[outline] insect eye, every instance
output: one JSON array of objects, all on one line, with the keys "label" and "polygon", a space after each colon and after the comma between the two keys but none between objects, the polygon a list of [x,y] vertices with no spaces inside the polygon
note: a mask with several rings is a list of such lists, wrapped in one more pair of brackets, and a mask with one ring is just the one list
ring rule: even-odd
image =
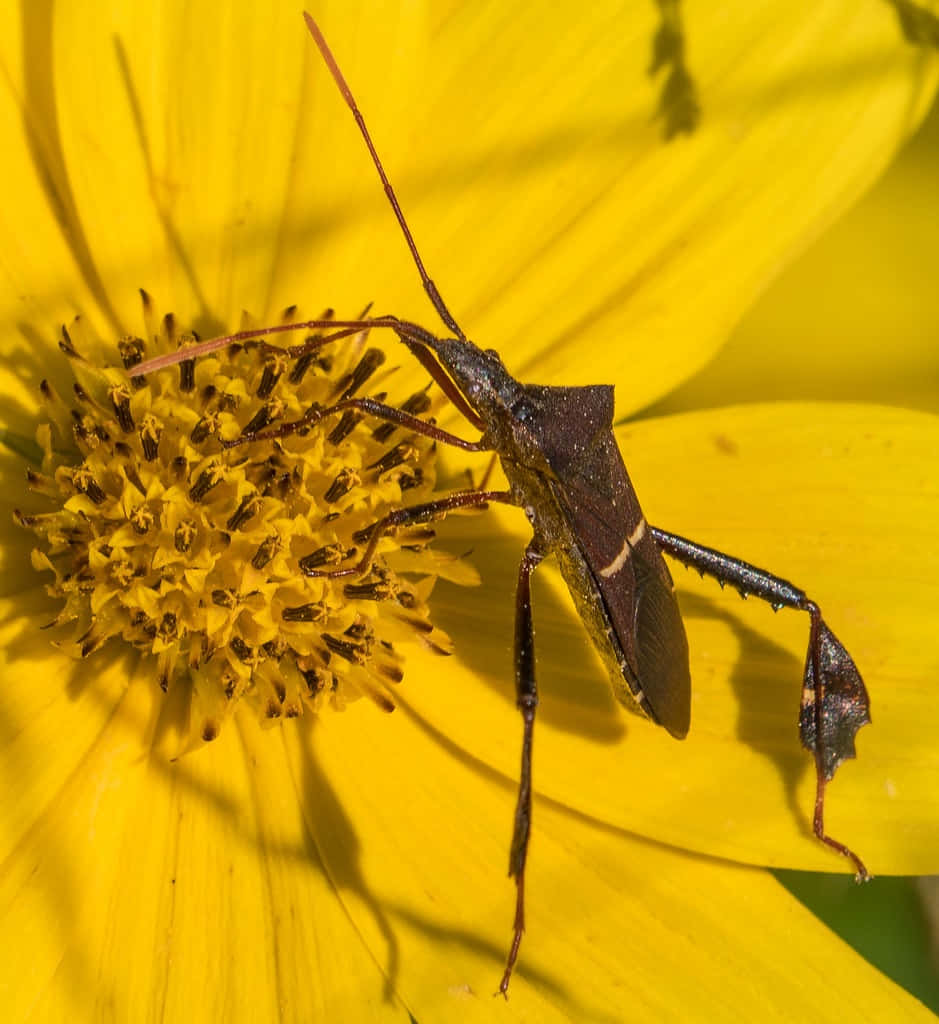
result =
[{"label": "insect eye", "polygon": [[530,420],[534,414],[534,410],[528,399],[523,397],[517,400],[511,407],[511,415],[517,420],[524,423]]}]

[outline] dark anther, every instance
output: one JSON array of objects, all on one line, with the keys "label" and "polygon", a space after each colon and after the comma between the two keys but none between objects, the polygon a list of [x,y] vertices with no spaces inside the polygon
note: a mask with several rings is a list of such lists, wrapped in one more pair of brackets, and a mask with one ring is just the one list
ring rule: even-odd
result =
[{"label": "dark anther", "polygon": [[337,475],[324,495],[325,502],[334,503],[340,499],[359,483],[359,478],[357,473],[353,470],[349,468],[344,468]]},{"label": "dark anther", "polygon": [[257,512],[260,506],[260,500],[256,494],[250,494],[243,498],[234,514],[230,517],[226,525],[228,530],[235,531],[239,529],[252,518]]},{"label": "dark anther", "polygon": [[331,652],[354,664],[361,663],[364,653],[362,645],[340,639],[324,632],[321,637]]},{"label": "dark anther", "polygon": [[380,580],[375,582],[347,584],[344,588],[344,596],[352,600],[358,599],[363,600],[381,601],[386,600],[393,595],[393,589],[387,582]]},{"label": "dark anther", "polygon": [[329,684],[329,673],[322,669],[315,668],[313,669],[301,669],[301,673],[311,696],[315,696],[326,689]]},{"label": "dark anther", "polygon": [[[139,337],[127,336],[118,341],[118,350],[125,369],[130,370],[142,361],[146,349],[145,342]],[[142,377],[131,377],[131,386],[137,391],[146,385],[146,380]]]},{"label": "dark anther", "polygon": [[[409,397],[401,407],[402,411],[414,416],[419,416],[428,410],[432,404],[430,398],[425,391],[419,391]],[[395,423],[388,422],[375,427],[371,434],[378,443],[385,443],[398,427]]]},{"label": "dark anther", "polygon": [[353,533],[353,539],[355,542],[360,544],[366,542],[370,537],[376,527],[376,523],[373,522],[367,526]]},{"label": "dark anther", "polygon": [[233,412],[238,408],[239,402],[238,396],[229,392],[224,392],[219,397],[219,403],[218,407],[220,412]]},{"label": "dark anther", "polygon": [[330,433],[326,439],[333,445],[337,445],[349,435],[362,418],[362,414],[353,410],[346,410],[341,417],[338,423]]},{"label": "dark anther", "polygon": [[107,495],[88,470],[79,468],[72,475],[72,481],[77,490],[84,494],[96,505],[103,503],[106,499]]},{"label": "dark anther", "polygon": [[239,660],[246,663],[251,661],[253,657],[253,652],[250,646],[239,636],[234,636],[229,643],[230,648]]},{"label": "dark anther", "polygon": [[380,349],[370,348],[364,353],[359,362],[351,373],[341,381],[336,390],[341,390],[340,400],[352,397],[385,361],[386,356]]},{"label": "dark anther", "polygon": [[75,348],[70,337],[67,329],[63,324],[61,331],[62,336],[58,343],[59,348],[68,358],[77,359],[81,359],[81,357]]},{"label": "dark anther", "polygon": [[193,391],[195,387],[195,358],[182,361],[179,365],[179,383],[178,388],[181,393],[189,393]]},{"label": "dark anther", "polygon": [[172,612],[168,612],[163,615],[158,628],[158,633],[161,639],[168,642],[176,639],[178,635],[177,628],[177,620],[176,615]]},{"label": "dark anther", "polygon": [[163,428],[161,423],[152,415],[146,415],[144,419],[138,434],[141,443],[144,459],[149,462],[155,460],[158,455],[158,447]]},{"label": "dark anther", "polygon": [[[313,349],[302,354],[294,363],[288,378],[289,383],[294,386],[298,385],[302,380],[307,370],[314,361],[316,354]],[[315,340],[316,336],[310,336],[305,340],[310,341]]]},{"label": "dark anther", "polygon": [[213,413],[208,413],[200,417],[190,433],[190,439],[194,444],[198,445],[205,441],[209,436],[217,432],[219,425],[219,420],[217,414]]},{"label": "dark anther", "polygon": [[398,480],[398,485],[402,492],[421,486],[424,481],[424,476],[423,471],[420,467],[416,467],[412,472],[406,472],[402,473]]},{"label": "dark anther", "polygon": [[283,609],[282,614],[282,620],[289,622],[324,622],[328,616],[327,608],[322,604],[317,602],[311,602],[302,605]]},{"label": "dark anther", "polygon": [[251,560],[251,564],[254,569],[259,570],[263,569],[273,557],[279,546],[279,537],[276,534],[267,536],[259,546]]},{"label": "dark anther", "polygon": [[327,564],[336,564],[342,561],[345,553],[341,545],[337,544],[329,544],[321,547],[300,559],[299,564],[302,573],[308,574]]},{"label": "dark anther", "polygon": [[418,456],[418,450],[410,443],[400,443],[390,450],[381,458],[366,468],[375,469],[378,476]]},{"label": "dark anther", "polygon": [[274,389],[283,372],[282,361],[273,359],[265,362],[262,373],[261,379],[255,392],[256,397],[263,400],[269,397]]},{"label": "dark anther", "polygon": [[190,488],[189,495],[190,500],[194,502],[199,502],[220,482],[222,478],[218,471],[218,467],[212,467],[201,472],[195,484]]},{"label": "dark anther", "polygon": [[267,657],[272,660],[280,661],[287,652],[288,648],[287,644],[278,638],[267,642],[262,645],[262,650]]},{"label": "dark anther", "polygon": [[399,667],[387,664],[379,665],[379,671],[393,683],[397,684],[403,681],[403,672]]},{"label": "dark anther", "polygon": [[250,437],[265,429],[275,418],[274,406],[270,403],[265,403],[245,426],[241,432],[241,437]]},{"label": "dark anther", "polygon": [[122,387],[115,387],[110,389],[109,394],[120,428],[125,433],[131,433],[135,428],[134,422],[130,407],[130,397],[128,391]]}]

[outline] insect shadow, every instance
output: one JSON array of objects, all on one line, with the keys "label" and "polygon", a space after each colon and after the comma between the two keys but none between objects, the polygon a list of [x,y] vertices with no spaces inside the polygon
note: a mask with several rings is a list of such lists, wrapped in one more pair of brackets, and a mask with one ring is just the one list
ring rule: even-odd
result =
[{"label": "insect shadow", "polygon": [[[762,632],[748,625],[737,611],[725,604],[733,595],[725,593],[712,598],[683,589],[679,581],[677,591],[683,615],[690,622],[705,619],[722,623],[731,630],[738,645],[738,652],[731,671],[730,680],[737,705],[736,737],[742,743],[771,762],[783,781],[789,806],[794,818],[803,829],[811,830],[812,824],[798,798],[797,787],[811,765],[787,734],[767,729],[766,721],[797,721],[799,709],[790,681],[802,671],[802,663],[791,652]],[[692,672],[694,664],[694,640],[692,636]]]},{"label": "insect shadow", "polygon": [[[676,581],[680,607],[689,624],[702,619],[723,623],[732,631],[738,647],[730,679],[737,706],[734,732],[738,740],[771,762],[782,779],[791,811],[801,827],[811,829],[811,823],[798,799],[798,785],[811,765],[789,735],[768,730],[765,722],[795,722],[798,718],[798,696],[791,683],[803,671],[801,661],[762,631],[752,628],[733,607],[733,592],[719,591],[711,598],[683,588],[680,575]],[[601,660],[596,656],[578,614],[558,588],[538,578],[533,595],[539,634],[564,639],[544,648],[538,665],[544,696],[539,713],[552,729],[612,745],[625,740],[632,722],[616,708]],[[470,557],[483,576],[483,587],[469,590],[441,581],[432,598],[435,621],[454,639],[458,658],[486,685],[495,690],[511,707],[516,697],[510,678],[493,666],[511,660],[511,622],[500,625],[492,611],[510,600],[516,580],[511,563],[519,545],[517,538],[494,531],[481,541]],[[437,525],[443,544],[454,539],[446,530],[451,525],[464,545],[470,534],[463,517]],[[481,644],[478,638],[499,630],[498,637]],[[504,647],[502,659],[493,656],[493,647]],[[694,671],[694,638],[691,642],[692,675]]]},{"label": "insect shadow", "polygon": [[[511,619],[493,612],[511,603],[517,576],[513,562],[517,560],[521,535],[484,527],[477,519],[472,535],[466,517],[454,518],[436,525],[442,546],[456,549],[458,537],[465,551],[468,542],[475,545],[469,558],[482,575],[483,587],[467,588],[440,581],[432,598],[434,620],[455,642],[456,657],[514,708],[516,699],[515,686],[504,666],[511,664],[513,639]],[[565,643],[552,645],[549,656],[538,659],[545,699],[539,711],[543,721],[560,731],[586,736],[599,743],[617,744],[628,732],[628,721],[619,713],[601,660],[597,655],[572,604],[556,585],[535,577],[533,602],[537,607],[537,635],[549,637],[563,634]]]},{"label": "insect shadow", "polygon": [[926,47],[939,48],[939,18],[922,4],[909,0],[886,0],[889,6],[893,8],[899,23],[900,28],[907,41],[912,44]]},{"label": "insect shadow", "polygon": [[652,57],[648,73],[651,79],[667,68],[661,87],[657,116],[662,122],[663,139],[670,141],[680,134],[688,135],[695,131],[700,120],[701,112],[696,83],[690,72],[685,55],[685,32],[683,26],[681,10],[681,0],[655,0],[659,9],[660,23],[653,39]]},{"label": "insect shadow", "polygon": [[[361,866],[361,842],[353,818],[346,811],[317,755],[316,733],[321,724],[312,716],[303,716],[292,723],[301,734],[300,774],[297,785],[301,798],[304,831],[302,845],[281,849],[281,854],[318,867],[335,889],[339,899],[343,901],[345,893],[354,894],[371,916],[385,944],[384,960],[378,950],[373,950],[380,963],[384,979],[383,997],[389,1001],[400,988],[401,948],[396,929],[407,926],[438,948],[459,947],[499,963],[504,957],[503,943],[484,940],[476,930],[456,927],[419,911],[414,905],[380,897],[373,891]],[[563,985],[563,974],[547,973],[530,966],[528,979],[543,992],[553,992],[575,1007],[582,1002],[581,994]],[[397,713],[406,715],[434,739],[433,731],[405,701],[399,701]],[[510,793],[514,792],[515,783],[478,762],[476,767]],[[583,1005],[583,1019],[598,1020],[596,1008]],[[349,906],[350,917],[355,918],[354,908]],[[328,847],[322,840],[328,835]]]}]

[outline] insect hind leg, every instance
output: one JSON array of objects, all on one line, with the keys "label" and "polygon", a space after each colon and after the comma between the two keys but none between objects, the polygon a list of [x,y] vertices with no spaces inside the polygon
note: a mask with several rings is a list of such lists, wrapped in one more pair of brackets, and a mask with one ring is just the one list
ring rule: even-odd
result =
[{"label": "insect hind leg", "polygon": [[788,607],[807,613],[810,618],[810,631],[805,664],[800,715],[800,736],[803,746],[813,754],[816,768],[816,795],[812,829],[818,839],[853,863],[858,883],[871,877],[862,860],[848,847],[826,833],[824,825],[824,791],[843,759],[855,757],[854,737],[859,729],[870,722],[869,699],[864,684],[852,658],[824,621],[819,607],[798,587],[784,579],[748,563],[653,526],[652,533],[660,549],[683,564],[717,580],[721,585],[730,584],[744,597],[754,596],[769,603],[775,609]]}]

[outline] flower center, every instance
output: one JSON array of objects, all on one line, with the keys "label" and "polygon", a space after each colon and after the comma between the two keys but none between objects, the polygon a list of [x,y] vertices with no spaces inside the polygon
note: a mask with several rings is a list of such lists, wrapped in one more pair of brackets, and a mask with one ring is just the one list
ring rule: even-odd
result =
[{"label": "flower center", "polygon": [[[394,705],[388,687],[403,678],[398,642],[417,637],[433,650],[448,653],[449,639],[429,622],[426,601],[447,557],[427,549],[434,532],[425,525],[382,538],[365,574],[330,578],[320,572],[357,565],[374,524],[395,507],[429,499],[435,482],[433,442],[394,424],[367,419],[358,410],[327,411],[368,384],[373,397],[387,376],[383,351],[368,346],[367,333],[288,359],[284,352],[256,342],[232,347],[141,379],[126,372],[143,359],[189,340],[167,315],[148,338],[126,337],[117,345],[122,365],[98,365],[87,354],[104,348],[79,319],[60,341],[75,376],[72,396],[59,396],[46,380],[41,387],[48,418],[36,431],[43,454],[41,471],[29,470],[29,487],[55,506],[51,511],[17,512],[17,519],[43,541],[31,556],[35,567],[55,573],[48,592],[65,602],[53,624],[72,624],[77,656],[88,657],[114,637],[153,657],[153,677],[164,690],[182,684],[191,688],[191,728],[210,741],[242,697],[267,718],[290,717],[367,695],[389,711]],[[420,390],[400,406],[414,416],[428,412],[432,399]]]}]

